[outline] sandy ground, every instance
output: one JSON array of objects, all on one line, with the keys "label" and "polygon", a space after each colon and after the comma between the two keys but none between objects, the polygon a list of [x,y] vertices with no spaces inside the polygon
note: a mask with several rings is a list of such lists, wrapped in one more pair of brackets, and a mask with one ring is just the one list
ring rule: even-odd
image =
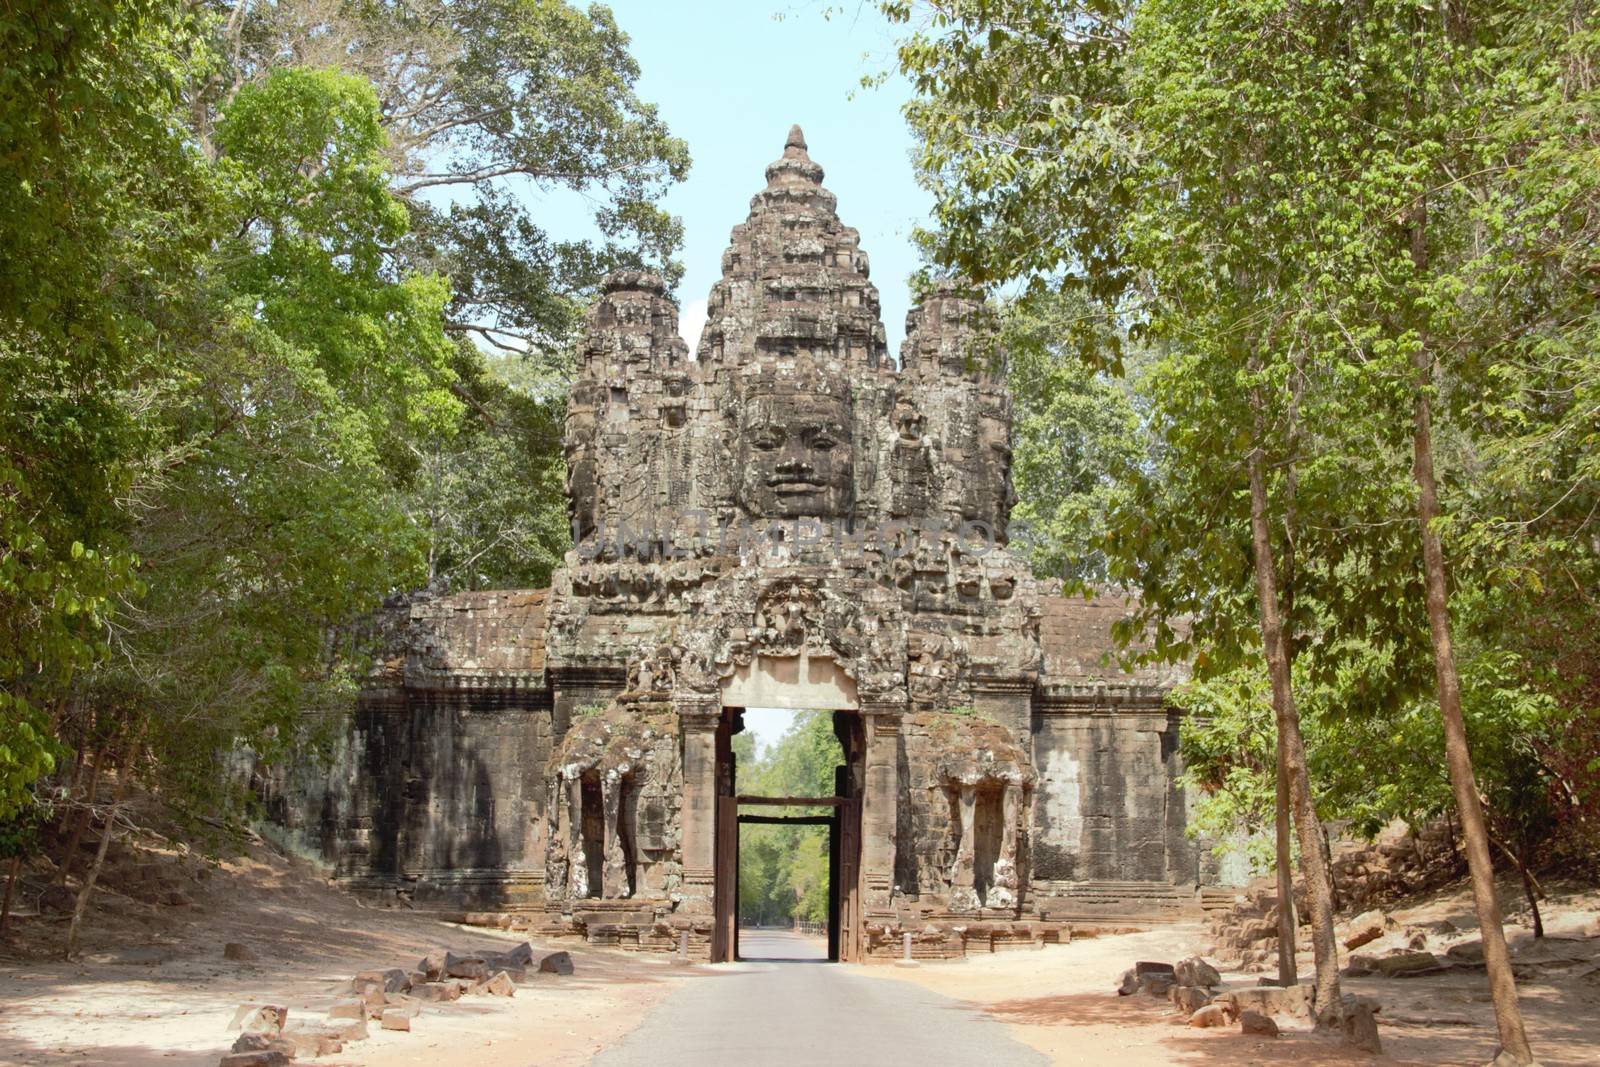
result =
[{"label": "sandy ground", "polygon": [[[65,927],[57,917],[27,917],[0,950],[0,1065],[23,1067],[210,1067],[235,1039],[227,1024],[241,1002],[287,1004],[292,1019],[319,1020],[358,969],[413,965],[427,951],[510,947],[523,935],[443,924],[425,913],[364,907],[304,866],[257,844],[247,857],[222,865],[179,858],[161,868],[187,870],[184,898],[179,904],[114,889],[96,897],[79,962],[54,961]],[[1157,932],[1078,940],[1069,945],[910,968],[875,966],[854,971],[865,979],[913,983],[973,1007],[1006,1024],[1015,1038],[1057,1063],[1129,1067],[1224,1064],[1484,1064],[1496,1049],[1483,973],[1469,970],[1407,980],[1372,978],[1347,981],[1346,990],[1377,998],[1386,1055],[1376,1060],[1293,1024],[1276,1040],[1188,1027],[1165,1001],[1114,995],[1117,978],[1135,959],[1182,959],[1205,939],[1199,927],[1172,927]],[[726,977],[726,969],[673,963],[669,958],[534,943],[536,949],[567,947],[577,964],[573,976],[532,975],[512,999],[480,997],[427,1007],[410,1034],[379,1031],[318,1064],[489,1067],[586,1063],[599,1050],[617,1045],[666,995],[694,977]],[[1600,1064],[1600,896],[1588,891],[1548,909],[1548,938],[1536,943],[1522,925],[1510,929],[1530,1033],[1544,1067]],[[1434,952],[1475,935],[1469,898],[1462,889],[1395,912],[1398,939],[1426,928]],[[243,942],[259,955],[254,963],[224,961],[226,942]],[[1255,986],[1257,976],[1224,972],[1229,987]],[[147,851],[129,858],[130,870],[152,859]],[[1301,976],[1310,974],[1310,956],[1302,956]]]},{"label": "sandy ground", "polygon": [[[509,948],[524,936],[443,924],[421,913],[367,908],[315,878],[306,869],[258,848],[254,858],[223,865],[187,907],[157,908],[108,894],[78,963],[27,961],[0,958],[0,1064],[33,1067],[212,1067],[238,1034],[227,1027],[240,1003],[263,1002],[289,1006],[291,1019],[317,1020],[346,991],[353,972],[371,967],[414,966],[421,956],[436,949]],[[308,1062],[373,1067],[426,1063],[433,1067],[586,1063],[598,1049],[619,1039],[681,976],[703,969],[636,955],[539,945],[572,950],[576,970],[572,976],[532,975],[513,998],[477,997],[425,1008],[410,1034],[373,1030],[368,1040],[349,1044],[342,1054]],[[60,938],[61,924],[25,919],[22,939],[36,945]],[[221,947],[228,941],[244,942],[260,956],[257,963],[224,962]]]},{"label": "sandy ground", "polygon": [[[1487,1064],[1497,1049],[1486,982],[1482,972],[1471,971],[1408,979],[1364,978],[1345,981],[1343,990],[1375,998],[1383,1005],[1379,1017],[1385,1054],[1374,1058],[1280,1017],[1285,1032],[1277,1039],[1244,1035],[1236,1029],[1190,1029],[1170,1004],[1144,996],[1118,997],[1114,991],[1121,973],[1139,959],[1174,961],[1192,953],[1205,934],[1199,927],[1177,926],[1154,932],[1074,941],[1071,945],[874,971],[976,1004],[1009,1024],[1015,1037],[1060,1064],[1114,1064],[1118,1067],[1210,1065],[1389,1063],[1410,1065]],[[1519,981],[1523,1008],[1536,1053],[1544,1067],[1575,1067],[1600,1063],[1600,970],[1590,969],[1600,953],[1600,937],[1593,937],[1593,908],[1576,907],[1546,918],[1549,937],[1536,945],[1526,929],[1508,930],[1525,974]],[[1396,917],[1408,922],[1450,920],[1466,938],[1475,927],[1466,894],[1456,893]],[[1224,972],[1225,988],[1255,987],[1258,975]],[[1310,957],[1299,963],[1303,980],[1310,975]]]}]

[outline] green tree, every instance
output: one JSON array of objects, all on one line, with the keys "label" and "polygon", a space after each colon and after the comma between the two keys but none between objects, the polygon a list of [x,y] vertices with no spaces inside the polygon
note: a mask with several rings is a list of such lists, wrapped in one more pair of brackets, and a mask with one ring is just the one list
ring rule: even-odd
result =
[{"label": "green tree", "polygon": [[[682,270],[670,259],[682,241],[682,225],[657,205],[663,191],[688,173],[688,151],[634,90],[640,71],[610,10],[597,4],[583,10],[562,0],[387,0],[371,3],[288,0],[272,4],[218,0],[214,34],[215,70],[190,94],[203,144],[238,92],[285,67],[336,69],[373,85],[385,134],[385,170],[413,222],[405,238],[388,251],[410,271],[450,278],[449,327],[488,343],[548,359],[570,341],[586,299],[606,271],[627,265],[661,270],[674,280]],[[555,241],[530,212],[530,187],[590,212],[602,241]]]},{"label": "green tree", "polygon": [[[1484,648],[1526,646],[1501,614],[1462,612],[1460,590],[1539,589],[1548,575],[1592,573],[1593,470],[1580,443],[1593,440],[1593,362],[1576,352],[1592,334],[1594,290],[1577,279],[1593,261],[1592,214],[1593,17],[1589,5],[1284,4],[1267,0],[1202,8],[1173,4],[969,3],[933,2],[900,54],[922,96],[910,109],[941,224],[929,243],[937,259],[986,281],[1030,276],[1035,296],[1055,281],[1082,291],[1156,345],[1171,368],[1151,396],[1162,447],[1158,477],[1131,497],[1160,509],[1129,512],[1113,530],[1121,576],[1139,587],[1158,626],[1158,652],[1196,645],[1201,671],[1242,662],[1234,612],[1192,610],[1238,600],[1240,573],[1224,551],[1209,563],[1191,558],[1182,501],[1216,515],[1248,482],[1250,556],[1281,736],[1294,733],[1294,694],[1372,657],[1389,664],[1371,704],[1392,713],[1417,698],[1421,657],[1430,660],[1455,804],[1462,818],[1503,1046],[1518,1063],[1530,1058],[1501,941],[1470,744],[1470,714],[1452,607],[1479,626]],[[1529,698],[1544,670],[1517,656],[1520,689],[1491,686],[1540,717],[1552,702]],[[1238,543],[1238,518],[1195,531],[1222,547]],[[1190,638],[1162,630],[1177,603],[1189,604]],[[1317,914],[1320,992],[1332,961]],[[1311,790],[1293,781],[1297,815],[1305,816]],[[1301,817],[1302,862],[1315,866],[1305,824]],[[911,4],[886,4],[909,20]]]},{"label": "green tree", "polygon": [[1007,355],[1007,376],[1014,402],[1014,476],[1019,502],[1012,515],[1012,537],[1040,577],[1058,578],[1071,585],[1097,586],[1110,578],[1105,549],[1109,518],[1117,509],[1130,472],[1146,459],[1144,432],[1126,385],[1082,362],[1068,341],[1091,313],[1085,301],[1049,293],[1036,301],[1008,304],[1002,316],[1002,343]]},{"label": "green tree", "polygon": [[19,3],[0,14],[0,239],[0,428],[0,823],[18,815],[36,778],[54,765],[66,686],[103,651],[114,600],[135,589],[132,560],[117,535],[120,506],[139,456],[139,429],[123,401],[140,360],[159,342],[162,297],[183,286],[205,246],[193,227],[191,201],[205,191],[172,118],[180,88],[182,19],[164,3]]},{"label": "green tree", "polygon": [[571,544],[564,489],[565,467],[561,446],[564,422],[566,382],[518,354],[484,355],[464,346],[456,363],[459,390],[468,407],[458,431],[413,440],[419,465],[409,506],[414,521],[428,532],[428,580],[442,579],[460,589],[543,587]]}]

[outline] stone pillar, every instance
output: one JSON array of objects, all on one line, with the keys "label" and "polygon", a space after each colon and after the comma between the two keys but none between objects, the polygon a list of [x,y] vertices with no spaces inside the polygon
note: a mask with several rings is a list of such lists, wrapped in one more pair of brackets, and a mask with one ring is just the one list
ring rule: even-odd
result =
[{"label": "stone pillar", "polygon": [[865,786],[862,811],[862,864],[864,893],[863,912],[867,915],[892,913],[899,787],[899,726],[904,704],[869,706],[863,702],[865,748]]},{"label": "stone pillar", "polygon": [[608,899],[624,898],[629,895],[626,859],[622,845],[619,823],[624,780],[614,773],[607,773],[601,778],[602,798],[602,814],[604,826],[602,878],[602,896]]},{"label": "stone pillar", "polygon": [[583,832],[582,785],[581,777],[573,777],[566,781],[568,824],[568,900],[579,900],[589,896],[589,873]]},{"label": "stone pillar", "polygon": [[1007,782],[1003,791],[1001,841],[985,903],[989,908],[1011,908],[1017,905],[1019,897],[1018,840],[1022,808],[1022,785],[1016,782]]},{"label": "stone pillar", "polygon": [[949,907],[952,912],[977,911],[981,905],[975,889],[976,795],[976,785],[964,782],[957,784],[959,803],[960,824],[958,848],[952,876],[952,887]]},{"label": "stone pillar", "polygon": [[681,848],[683,868],[683,908],[687,913],[708,914],[712,913],[715,873],[716,774],[717,770],[716,736],[722,713],[720,698],[689,697],[675,700],[680,716],[682,744],[683,794],[680,816]]}]

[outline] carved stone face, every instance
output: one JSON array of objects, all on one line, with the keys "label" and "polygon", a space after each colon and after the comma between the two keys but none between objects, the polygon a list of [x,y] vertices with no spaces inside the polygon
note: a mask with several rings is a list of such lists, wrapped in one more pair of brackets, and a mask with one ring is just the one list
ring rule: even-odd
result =
[{"label": "carved stone face", "polygon": [[741,424],[739,503],[752,518],[825,518],[843,516],[850,506],[853,472],[850,406],[836,397],[796,390],[754,394],[746,399]]},{"label": "carved stone face", "polygon": [[1012,457],[1009,436],[1009,426],[1003,417],[985,412],[978,418],[969,492],[963,508],[963,518],[991,525],[991,533],[1002,535],[1015,499],[1010,473]]}]

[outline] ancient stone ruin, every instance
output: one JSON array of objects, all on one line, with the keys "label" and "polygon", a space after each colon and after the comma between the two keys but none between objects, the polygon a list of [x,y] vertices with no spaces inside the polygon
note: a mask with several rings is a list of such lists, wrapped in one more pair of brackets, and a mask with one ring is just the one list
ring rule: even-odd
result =
[{"label": "ancient stone ruin", "polygon": [[945,285],[910,312],[898,365],[889,355],[868,262],[796,126],[725,252],[698,349],[691,358],[662,280],[638,271],[611,275],[589,317],[567,421],[568,499],[576,544],[548,590],[416,596],[393,606],[387,655],[362,698],[334,776],[284,817],[315,838],[352,888],[411,901],[525,913],[542,933],[726,959],[737,953],[733,890],[741,800],[731,741],[748,706],[829,710],[845,756],[833,794],[815,805],[831,814],[834,954],[847,960],[902,953],[941,956],[1058,939],[1067,925],[1124,926],[1197,915],[1214,874],[1206,847],[1188,839],[1169,677],[1107,666],[1111,626],[1127,605],[1051,596],[1008,548],[1011,412],[993,315],[976,294]]}]

